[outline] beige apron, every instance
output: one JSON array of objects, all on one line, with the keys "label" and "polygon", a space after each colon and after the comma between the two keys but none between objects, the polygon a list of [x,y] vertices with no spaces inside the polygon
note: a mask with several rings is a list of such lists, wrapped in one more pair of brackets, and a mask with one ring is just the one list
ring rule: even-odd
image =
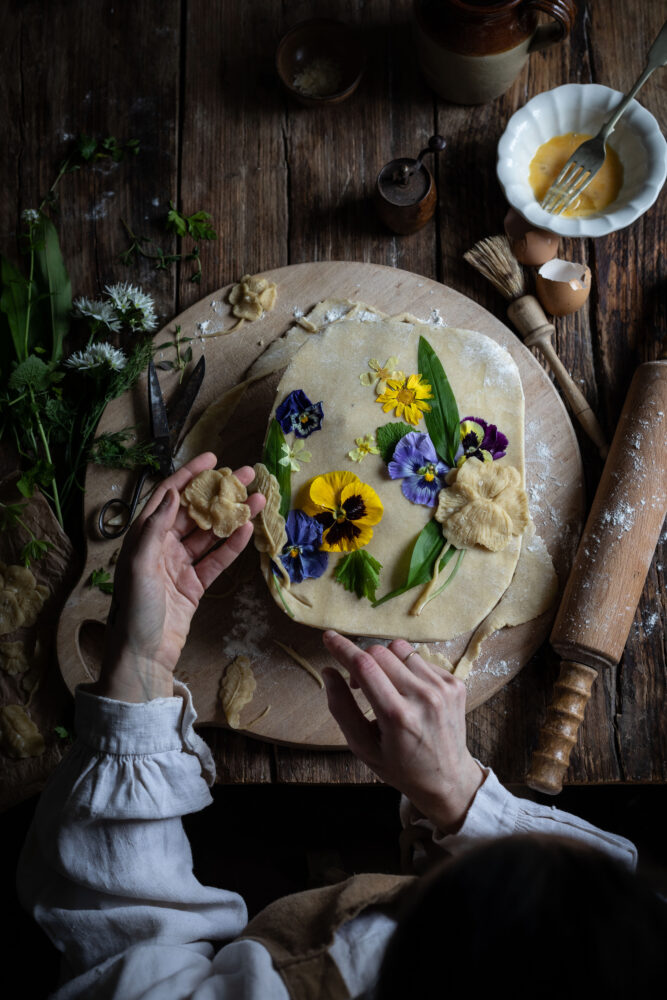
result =
[{"label": "beige apron", "polygon": [[292,1000],[348,1000],[349,992],[335,962],[328,951],[337,929],[369,907],[397,904],[401,895],[416,879],[412,876],[377,874],[360,874],[336,884],[287,896],[271,903],[249,922],[241,938],[249,938],[260,942],[270,954],[275,968],[281,976]]}]

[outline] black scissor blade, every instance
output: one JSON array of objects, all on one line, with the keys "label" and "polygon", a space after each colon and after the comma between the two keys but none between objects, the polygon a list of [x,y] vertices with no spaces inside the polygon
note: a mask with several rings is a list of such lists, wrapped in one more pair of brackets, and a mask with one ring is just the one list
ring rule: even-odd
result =
[{"label": "black scissor blade", "polygon": [[160,473],[165,478],[172,470],[172,461],[168,417],[154,364],[151,359],[148,368],[148,396],[154,453],[159,463]]},{"label": "black scissor blade", "polygon": [[180,434],[201,387],[205,373],[205,359],[202,355],[189,378],[183,390],[174,404],[170,404],[168,410],[169,432],[172,445],[172,452],[176,450]]}]

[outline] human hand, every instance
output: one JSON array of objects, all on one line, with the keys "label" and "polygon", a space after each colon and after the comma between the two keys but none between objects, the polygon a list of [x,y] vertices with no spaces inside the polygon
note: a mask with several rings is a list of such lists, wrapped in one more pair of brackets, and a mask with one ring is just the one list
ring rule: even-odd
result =
[{"label": "human hand", "polygon": [[[231,564],[246,546],[252,534],[252,522],[246,522],[217,548],[210,548],[220,541],[213,533],[197,527],[179,500],[179,495],[189,481],[201,472],[216,467],[216,455],[205,453],[192,460],[157,486],[142,512],[127,532],[116,567],[113,599],[105,640],[105,648],[100,679],[90,690],[97,694],[123,701],[140,702],[173,695],[173,672],[188,634],[192,617],[206,588]],[[252,494],[247,501],[253,518],[266,502],[261,494]],[[246,466],[234,473],[246,487],[254,478],[253,468]]]},{"label": "human hand", "polygon": [[465,684],[446,671],[428,663],[404,640],[393,640],[389,646],[375,645],[364,651],[335,631],[326,631],[323,637],[324,645],[339,663],[349,671],[352,684],[362,690],[377,716],[373,722],[365,718],[344,678],[335,669],[327,668],[323,671],[329,706],[352,751],[384,781],[401,791],[443,833],[456,831],[462,823],[485,774],[467,749],[465,723]]}]

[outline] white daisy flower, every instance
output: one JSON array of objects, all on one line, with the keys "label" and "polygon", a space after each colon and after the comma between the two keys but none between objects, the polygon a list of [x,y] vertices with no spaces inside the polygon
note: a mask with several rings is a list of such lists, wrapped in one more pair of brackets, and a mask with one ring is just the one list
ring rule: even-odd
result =
[{"label": "white daisy flower", "polygon": [[92,300],[82,297],[73,302],[73,311],[75,316],[90,319],[97,323],[103,324],[110,330],[114,332],[120,332],[122,324],[115,311],[114,307],[111,302],[105,301]]},{"label": "white daisy flower", "polygon": [[127,323],[132,331],[150,331],[157,328],[158,323],[152,298],[138,287],[125,282],[105,287],[105,291],[112,303],[118,317],[122,322]]},{"label": "white daisy flower", "polygon": [[76,352],[69,357],[64,363],[66,367],[81,371],[104,367],[119,371],[125,367],[127,359],[123,351],[114,347],[108,343],[91,344],[85,350]]}]

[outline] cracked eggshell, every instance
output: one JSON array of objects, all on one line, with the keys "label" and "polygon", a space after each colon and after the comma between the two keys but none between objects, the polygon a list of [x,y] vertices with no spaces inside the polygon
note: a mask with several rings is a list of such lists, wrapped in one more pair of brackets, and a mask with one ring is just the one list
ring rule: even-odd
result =
[{"label": "cracked eggshell", "polygon": [[526,221],[518,212],[510,208],[504,219],[504,227],[512,252],[518,261],[523,265],[538,267],[555,257],[558,251],[559,243],[559,237],[549,231],[537,228]]},{"label": "cracked eggshell", "polygon": [[590,294],[591,286],[591,272],[588,266],[555,258],[542,265],[536,275],[536,293],[544,309],[553,316],[564,316],[574,313],[582,307]]}]

